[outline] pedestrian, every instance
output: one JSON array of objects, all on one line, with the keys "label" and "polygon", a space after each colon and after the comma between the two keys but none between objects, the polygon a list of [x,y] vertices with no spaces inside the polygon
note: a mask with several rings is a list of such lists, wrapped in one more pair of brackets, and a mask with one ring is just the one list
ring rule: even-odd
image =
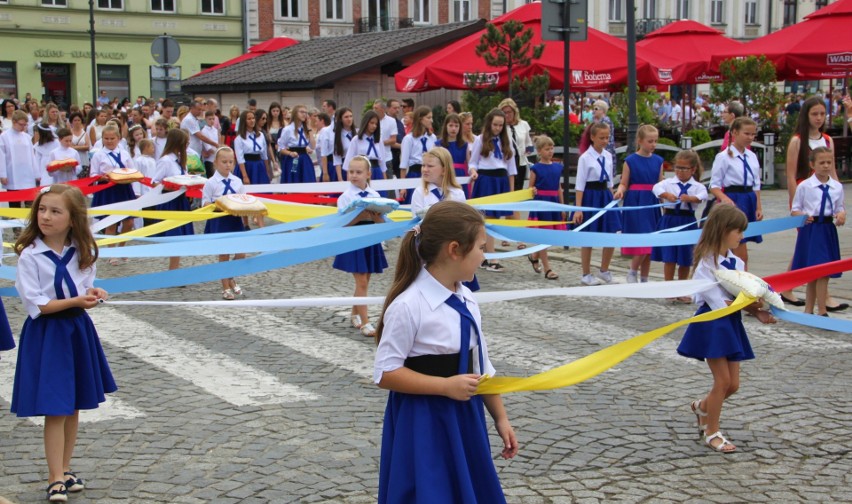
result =
[{"label": "pedestrian", "polygon": [[277,146],[281,156],[282,183],[301,183],[316,182],[316,175],[311,157],[314,145],[311,139],[311,131],[308,121],[308,112],[305,105],[296,105],[292,110],[292,122],[282,129]]},{"label": "pedestrian", "polygon": [[143,139],[147,137],[147,133],[143,126],[138,124],[130,127],[128,130],[126,141],[128,154],[129,153],[134,159],[140,155],[140,152],[138,148],[138,143]]},{"label": "pedestrian", "polygon": [[[431,109],[426,106],[420,106],[414,111],[411,133],[407,134],[402,140],[400,163],[400,178],[417,178],[421,177],[422,156],[435,146],[437,138],[432,132],[433,116]],[[404,204],[411,204],[411,190],[402,189],[399,194],[404,200]]]},{"label": "pedestrian", "polygon": [[[717,154],[712,167],[710,189],[720,204],[734,205],[744,212],[750,222],[763,220],[763,214],[760,196],[761,182],[759,178],[761,171],[758,159],[754,152],[749,148],[755,137],[757,125],[750,117],[738,117],[731,125],[731,143],[726,150]],[[748,267],[748,253],[747,242],[762,243],[762,236],[756,236],[745,239],[734,252]]]},{"label": "pedestrian", "polygon": [[318,113],[318,119],[322,126],[317,136],[316,146],[317,156],[320,166],[321,182],[334,182],[338,181],[337,173],[334,168],[333,154],[334,148],[334,130],[332,118],[325,112]]},{"label": "pedestrian", "polygon": [[79,410],[95,409],[105,401],[105,394],[115,392],[117,388],[94,325],[85,310],[93,308],[107,298],[107,292],[94,286],[98,248],[90,230],[86,208],[86,199],[78,188],[63,183],[42,188],[34,201],[28,223],[14,247],[19,257],[15,284],[28,316],[21,331],[10,410],[19,417],[44,416],[44,436],[45,456],[49,472],[47,494],[50,502],[66,502],[68,492],[80,492],[86,485],[71,469],[72,454],[76,444],[79,421]]},{"label": "pedestrian", "polygon": [[[622,199],[624,207],[652,206],[657,204],[657,199],[653,193],[653,186],[663,178],[663,158],[654,153],[659,135],[658,129],[651,125],[642,125],[637,129],[636,151],[625,159],[620,183],[613,199]],[[652,233],[657,229],[661,216],[659,207],[622,212],[622,233]],[[649,276],[651,247],[622,247],[621,254],[633,256],[627,276],[627,283],[647,282]]]},{"label": "pedestrian", "polygon": [[[612,155],[606,148],[610,140],[610,128],[605,122],[595,122],[589,126],[590,148],[579,157],[575,189],[576,205],[582,207],[604,208],[613,201],[612,182],[614,174]],[[581,247],[582,284],[590,286],[613,283],[613,278],[609,268],[614,250],[613,247],[603,247],[600,270],[592,276],[590,267],[592,248],[588,247]],[[607,211],[601,216],[582,230],[590,232],[617,233],[622,230],[620,215],[613,211]],[[578,226],[593,216],[593,212],[574,211],[572,223]]]},{"label": "pedestrian", "polygon": [[731,139],[731,135],[730,126],[736,118],[743,116],[745,112],[742,104],[738,101],[730,101],[721,113],[722,122],[723,121],[727,128],[723,137],[723,141],[720,150],[725,151],[730,143]]},{"label": "pedestrian", "polygon": [[[702,168],[698,154],[691,149],[680,151],[676,154],[674,160],[675,177],[665,178],[655,184],[652,192],[661,201],[673,203],[678,202],[676,206],[664,209],[662,217],[657,226],[657,230],[676,228],[683,231],[698,229],[694,206],[706,200],[708,194],[705,186],[697,181],[701,176]],[[673,281],[676,267],[679,280],[686,280],[689,276],[689,270],[693,262],[693,244],[654,247],[651,251],[651,260],[663,262],[665,281]],[[677,298],[669,298],[669,301],[687,304],[692,302],[691,297],[681,297]]]},{"label": "pedestrian", "polygon": [[[186,165],[189,136],[185,131],[177,128],[169,130],[163,155],[157,161],[155,174],[151,178],[153,184],[160,184],[168,177],[187,174]],[[184,192],[173,199],[155,206],[156,211],[190,211],[190,201]],[[188,222],[184,224],[157,234],[156,236],[184,236],[194,234],[192,223]],[[169,257],[169,271],[179,268],[180,256]],[[164,188],[163,193],[171,191]]]},{"label": "pedestrian", "polygon": [[[376,243],[363,248],[337,255],[333,262],[333,268],[353,274],[355,285],[354,297],[367,297],[370,278],[372,274],[383,272],[388,266],[381,244]],[[347,167],[349,186],[337,200],[338,212],[346,210],[355,200],[371,197],[376,199],[380,195],[369,186],[371,169],[373,160],[360,155],[351,159]],[[366,305],[354,305],[351,310],[350,320],[352,324],[364,337],[375,337],[376,329],[369,321]],[[363,225],[384,222],[381,214],[364,209],[349,225]]]},{"label": "pedestrian", "polygon": [[343,181],[347,181],[347,174],[343,167],[343,162],[352,140],[356,135],[356,131],[354,125],[354,116],[351,110],[347,107],[341,107],[337,112],[333,127],[333,163],[336,180]]},{"label": "pedestrian", "polygon": [[492,458],[484,412],[488,410],[503,444],[501,455],[507,460],[518,453],[518,443],[500,395],[475,395],[481,376],[495,374],[481,327],[481,314],[472,293],[461,282],[471,280],[484,257],[483,250],[486,237],[483,216],[467,204],[455,201],[442,201],[430,208],[421,224],[403,238],[393,284],[388,293],[377,332],[378,347],[376,353],[373,378],[379,387],[390,391],[384,418],[380,463],[378,503],[422,502],[455,502],[504,503],[505,499]]},{"label": "pedestrian", "polygon": [[221,122],[222,129],[221,134],[224,138],[224,144],[233,149],[234,145],[234,141],[237,135],[237,122],[239,121],[240,113],[239,107],[232,105],[229,109],[229,117]]},{"label": "pedestrian", "polygon": [[66,183],[76,179],[82,167],[79,154],[73,147],[72,141],[73,135],[70,129],[66,128],[59,128],[57,132],[59,146],[48,154],[46,166],[55,161],[72,160],[76,162],[76,165],[65,167],[48,174],[48,178],[54,183]]},{"label": "pedestrian", "polygon": [[[517,174],[513,149],[505,127],[505,115],[500,109],[494,108],[485,116],[481,136],[475,140],[469,166],[469,171],[471,178],[474,182],[472,193],[473,198],[488,196],[510,192],[514,182],[514,176]],[[504,266],[496,261],[483,260],[481,267],[489,271],[501,272],[505,270]],[[512,215],[512,211],[496,211],[490,210],[485,213],[487,217],[498,218]],[[486,239],[486,252],[493,253],[495,249],[493,237],[489,235]]]},{"label": "pedestrian", "polygon": [[503,111],[506,117],[506,125],[515,155],[515,161],[518,173],[514,180],[513,191],[522,190],[527,177],[528,165],[527,155],[532,154],[533,148],[533,142],[530,136],[530,127],[529,123],[521,118],[519,109],[515,101],[510,98],[506,98],[500,102],[498,107]]},{"label": "pedestrian", "polygon": [[456,180],[455,173],[452,167],[452,159],[449,151],[442,147],[434,147],[422,155],[422,174],[420,186],[411,190],[411,210],[413,214],[422,218],[430,207],[440,201],[450,200],[462,202],[466,200],[463,190]]},{"label": "pedestrian", "polygon": [[[89,173],[93,176],[101,176],[97,184],[111,184],[108,174],[117,169],[135,169],[130,155],[126,150],[120,147],[120,130],[118,126],[111,124],[105,126],[102,132],[101,141],[104,147],[97,151],[92,158]],[[136,197],[130,184],[112,184],[112,185],[93,194],[92,207],[95,207],[132,200]],[[133,218],[128,218],[121,221],[121,232],[125,233],[133,230]],[[117,235],[118,224],[114,224],[104,229],[104,234],[111,235]],[[109,265],[118,265],[118,258],[110,258]],[[119,246],[124,246],[126,242],[122,242]]]},{"label": "pedestrian", "polygon": [[[246,190],[242,182],[233,172],[236,165],[236,159],[234,151],[228,147],[221,147],[214,153],[214,161],[215,173],[205,182],[202,192],[202,206],[214,203],[218,198],[230,194],[245,194]],[[207,220],[204,231],[205,234],[240,232],[245,230],[242,217],[230,215]],[[226,300],[232,300],[243,294],[243,290],[236,282],[235,277],[221,278],[222,286],[222,298]],[[218,258],[219,262],[226,262],[230,260],[230,254],[220,254]],[[234,254],[233,260],[239,260],[246,257],[245,253]]]},{"label": "pedestrian", "polygon": [[[141,155],[134,158],[134,167],[145,177],[149,178],[153,177],[156,171],[156,147],[152,139],[145,138],[139,141],[137,146]],[[147,186],[140,183],[140,196],[145,194],[151,189]]]},{"label": "pedestrian", "polygon": [[[713,386],[706,396],[691,403],[691,408],[696,417],[697,426],[704,443],[717,452],[730,453],[736,450],[736,446],[726,439],[720,431],[720,418],[723,402],[739,389],[740,362],[755,358],[743,325],[742,314],[738,311],[712,321],[689,324],[677,349],[679,355],[706,361],[713,377]],[[733,205],[717,205],[712,210],[694,249],[693,278],[717,282],[714,271],[723,268],[730,270],[745,271],[745,263],[733,252],[739,245],[748,224],[747,216]],[[699,306],[695,316],[727,307],[733,297],[718,284],[693,296]],[[760,309],[761,302],[755,302],[744,309],[762,323],[767,324],[776,322],[771,313]]]},{"label": "pedestrian", "polygon": [[237,136],[234,141],[234,149],[239,167],[239,174],[244,184],[266,184],[270,182],[271,174],[267,163],[268,159],[266,142],[264,137],[257,128],[255,112],[247,110],[241,113],[239,120],[240,124]]},{"label": "pedestrian", "polygon": [[50,153],[59,148],[60,144],[53,130],[45,124],[38,123],[35,129],[38,133],[36,143],[33,147],[36,160],[36,181],[37,185],[49,185],[53,183],[50,175],[47,171],[47,165],[50,161]]},{"label": "pedestrian", "polygon": [[[368,159],[371,166],[370,181],[383,180],[386,167],[384,160],[385,154],[385,147],[381,141],[381,134],[378,115],[375,111],[371,110],[364,113],[357,134],[350,143],[343,161],[342,170],[346,172],[348,177],[349,163],[357,156],[362,156]],[[385,191],[378,192],[383,197],[387,195]]]},{"label": "pedestrian", "polygon": [[[530,169],[530,183],[534,196],[534,200],[563,204],[563,194],[561,180],[564,165],[553,161],[555,143],[551,138],[545,135],[539,135],[535,141],[535,146],[539,159]],[[550,266],[547,249],[527,256],[536,274],[544,271],[544,279],[557,280],[559,276]],[[529,220],[538,221],[553,221],[560,222],[565,220],[565,214],[560,211],[538,211],[529,213]],[[565,224],[554,224],[556,225],[539,226],[537,229],[567,230]]]},{"label": "pedestrian", "polygon": [[[211,145],[204,143],[202,146],[202,150],[201,154],[205,169],[205,176],[208,178],[212,177],[215,171],[214,166],[214,156],[218,149],[211,146]],[[219,138],[219,129],[215,126],[216,118],[215,111],[208,110],[204,114],[205,125],[201,128],[201,134],[208,138]]]},{"label": "pedestrian", "polygon": [[[461,133],[462,121],[458,114],[450,114],[446,116],[442,125],[440,137],[434,145],[446,148],[449,152],[452,158],[454,172],[456,177],[468,177],[468,165],[470,157],[469,145]],[[468,183],[461,186],[466,197],[470,195]]]},{"label": "pedestrian", "polygon": [[[807,215],[806,225],[799,229],[791,269],[794,270],[840,260],[839,240],[836,226],[844,226],[846,217],[843,187],[841,183],[831,177],[835,160],[833,153],[828,147],[818,147],[810,151],[810,164],[814,174],[797,186],[790,215]],[[806,292],[805,313],[813,313],[815,301],[818,307],[818,315],[827,316],[827,303],[829,278],[838,278],[842,274],[836,273],[808,283]]]}]

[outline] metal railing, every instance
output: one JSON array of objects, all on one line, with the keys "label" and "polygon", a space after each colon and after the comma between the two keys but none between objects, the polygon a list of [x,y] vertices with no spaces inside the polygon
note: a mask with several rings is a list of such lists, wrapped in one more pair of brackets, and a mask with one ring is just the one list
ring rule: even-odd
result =
[{"label": "metal railing", "polygon": [[396,30],[415,26],[413,18],[407,17],[383,17],[364,17],[357,19],[356,24],[359,33],[378,32]]},{"label": "metal railing", "polygon": [[642,18],[636,20],[636,35],[638,39],[660,28],[677,20],[674,19],[655,18]]}]

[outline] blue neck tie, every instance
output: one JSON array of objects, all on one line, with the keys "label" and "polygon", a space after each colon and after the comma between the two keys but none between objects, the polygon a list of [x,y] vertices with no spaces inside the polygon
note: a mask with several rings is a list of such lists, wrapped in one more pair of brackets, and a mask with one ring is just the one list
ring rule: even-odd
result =
[{"label": "blue neck tie", "polygon": [[308,145],[309,143],[304,134],[304,128],[300,127],[298,131],[299,137],[297,143],[297,147],[309,146]]},{"label": "blue neck tie", "polygon": [[610,180],[609,176],[605,168],[605,158],[602,156],[597,158],[597,161],[600,166],[601,171],[599,179],[599,182],[605,182]]},{"label": "blue neck tie", "polygon": [[441,201],[443,200],[443,195],[441,191],[437,188],[435,188],[431,190],[431,192],[434,196],[435,195],[438,200]]},{"label": "blue neck tie", "polygon": [[361,198],[369,196],[370,193],[367,191],[362,191],[358,193],[358,194]]},{"label": "blue neck tie", "polygon": [[185,175],[186,173],[186,169],[181,165],[179,161],[176,160],[176,164],[178,165],[180,172],[181,175]]},{"label": "blue neck tie", "polygon": [[468,357],[470,346],[471,326],[473,326],[477,336],[477,345],[479,353],[479,369],[481,374],[484,369],[484,365],[481,345],[479,341],[480,335],[473,316],[468,309],[463,301],[455,294],[451,294],[444,302],[460,314],[460,330],[461,336],[460,341],[459,364],[458,374],[468,374]]},{"label": "blue neck tie", "polygon": [[[748,163],[745,155],[738,155],[737,157],[742,161],[743,165],[743,186],[753,186],[755,178],[754,174],[751,168]],[[752,182],[750,185],[748,182],[748,175],[751,174]]]},{"label": "blue neck tie", "polygon": [[[688,195],[688,190],[691,185],[690,183],[685,184],[678,182],[677,184],[680,190],[678,197],[679,198],[684,195]],[[693,210],[692,205],[691,203],[686,203],[688,210],[692,211]]]},{"label": "blue neck tie", "polygon": [[261,146],[260,146],[257,141],[257,137],[255,134],[251,134],[247,136],[252,142],[254,151],[257,152],[261,152],[262,150]]},{"label": "blue neck tie", "polygon": [[420,141],[422,145],[422,152],[425,153],[427,152],[427,142],[428,140],[426,136],[420,138]]},{"label": "blue neck tie", "polygon": [[232,194],[230,193],[236,194],[236,191],[232,188],[231,184],[231,180],[227,178],[223,178],[222,181],[224,186],[223,195]]},{"label": "blue neck tie", "polygon": [[494,146],[494,158],[502,160],[503,158],[503,154],[501,149],[500,144],[499,138],[496,137],[492,138],[492,139]]},{"label": "blue neck tie", "polygon": [[125,168],[125,166],[122,161],[121,158],[120,153],[110,152],[108,150],[107,154],[108,154],[110,158],[112,158],[119,168]]},{"label": "blue neck tie", "polygon": [[55,264],[56,268],[54,276],[54,286],[57,299],[65,299],[62,283],[64,280],[68,288],[70,297],[77,297],[78,295],[75,284],[67,268],[76,251],[75,247],[70,247],[61,258],[51,249],[44,254]]},{"label": "blue neck tie", "polygon": [[345,135],[347,139],[347,140],[351,141],[352,139],[352,134],[350,133],[346,133],[346,135]]},{"label": "blue neck tie", "polygon": [[727,258],[724,260],[720,261],[720,265],[724,267],[729,270],[735,270],[736,268],[736,260],[733,258]]},{"label": "blue neck tie", "polygon": [[823,184],[818,187],[822,190],[821,205],[820,203],[819,217],[824,217],[827,202],[832,216],[833,214],[833,203],[830,198],[829,189],[829,184]]},{"label": "blue neck tie", "polygon": [[374,140],[372,136],[368,137],[367,136],[368,146],[366,154],[366,155],[369,159],[370,155],[371,151],[372,151],[375,157],[375,159],[378,159],[378,152],[374,142]]}]

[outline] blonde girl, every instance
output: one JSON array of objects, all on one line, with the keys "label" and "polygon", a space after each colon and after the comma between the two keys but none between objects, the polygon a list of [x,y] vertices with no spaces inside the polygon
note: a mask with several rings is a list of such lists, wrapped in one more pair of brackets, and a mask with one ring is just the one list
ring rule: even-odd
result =
[{"label": "blonde girl", "polygon": [[[552,139],[545,135],[536,137],[535,146],[540,161],[530,168],[529,183],[534,195],[534,199],[538,201],[545,201],[563,204],[563,190],[560,182],[564,168],[562,164],[553,161],[553,157],[555,144]],[[545,279],[556,281],[559,277],[557,273],[551,269],[546,248],[538,253],[530,254],[528,258],[535,272],[540,274],[543,269]],[[530,212],[529,219],[545,221],[565,221],[564,212],[544,211]],[[563,223],[557,225],[541,226],[537,228],[563,230],[567,229]]]},{"label": "blonde girl", "polygon": [[[423,155],[435,146],[437,138],[432,132],[432,112],[430,108],[425,106],[420,106],[414,112],[411,132],[404,137],[401,144],[400,167],[400,178],[415,178],[420,177]],[[399,192],[404,199],[405,204],[411,204],[411,191],[404,189]]]}]

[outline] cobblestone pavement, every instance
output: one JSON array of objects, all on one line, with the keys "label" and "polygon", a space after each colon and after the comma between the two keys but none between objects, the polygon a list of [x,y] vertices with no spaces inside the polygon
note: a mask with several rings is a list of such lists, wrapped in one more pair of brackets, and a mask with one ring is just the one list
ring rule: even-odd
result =
[{"label": "cobblestone pavement", "polygon": [[[371,384],[373,344],[348,325],[348,309],[322,308],[284,310],[131,306],[103,306],[91,311],[120,389],[101,409],[84,414],[73,468],[87,481],[87,490],[70,498],[76,504],[119,502],[219,503],[300,502],[370,503],[376,500],[381,429],[386,393]],[[741,388],[723,410],[722,428],[740,448],[734,455],[717,454],[700,444],[688,403],[706,392],[711,380],[706,365],[676,356],[681,330],[661,339],[599,377],[563,390],[508,395],[504,399],[522,447],[516,460],[494,460],[510,503],[630,502],[852,502],[852,430],[849,386],[852,368],[851,336],[785,324],[762,326],[750,317],[745,322],[758,359],[743,364]],[[483,305],[484,326],[495,365],[502,375],[529,375],[572,360],[629,337],[689,316],[693,308],[659,301],[568,298],[539,298]],[[46,476],[40,425],[8,414],[15,352],[5,352],[0,365],[0,495],[16,503],[43,502]],[[332,269],[330,259],[245,278],[241,281],[249,298],[351,295],[352,277]],[[534,273],[524,257],[506,261],[506,273],[479,272],[483,291],[579,285],[578,253],[558,250],[555,268],[562,277],[553,283]],[[761,274],[784,271],[792,251],[794,231],[773,236],[752,249],[752,269]],[[116,299],[190,300],[219,299],[220,287],[213,282],[186,287],[119,295]],[[151,259],[120,266],[101,265],[99,274],[106,277],[163,269],[166,261]],[[785,214],[786,192],[764,193],[767,218]],[[6,299],[11,326],[19,328],[25,316],[18,300]],[[847,277],[831,282],[836,297],[849,301],[850,282]],[[370,294],[384,294],[393,274],[375,275]],[[623,283],[624,259],[617,258],[614,270]],[[841,242],[849,253],[849,229],[841,229]],[[185,264],[210,263],[212,258],[190,258]],[[396,241],[391,241],[388,259],[395,263]]]}]

